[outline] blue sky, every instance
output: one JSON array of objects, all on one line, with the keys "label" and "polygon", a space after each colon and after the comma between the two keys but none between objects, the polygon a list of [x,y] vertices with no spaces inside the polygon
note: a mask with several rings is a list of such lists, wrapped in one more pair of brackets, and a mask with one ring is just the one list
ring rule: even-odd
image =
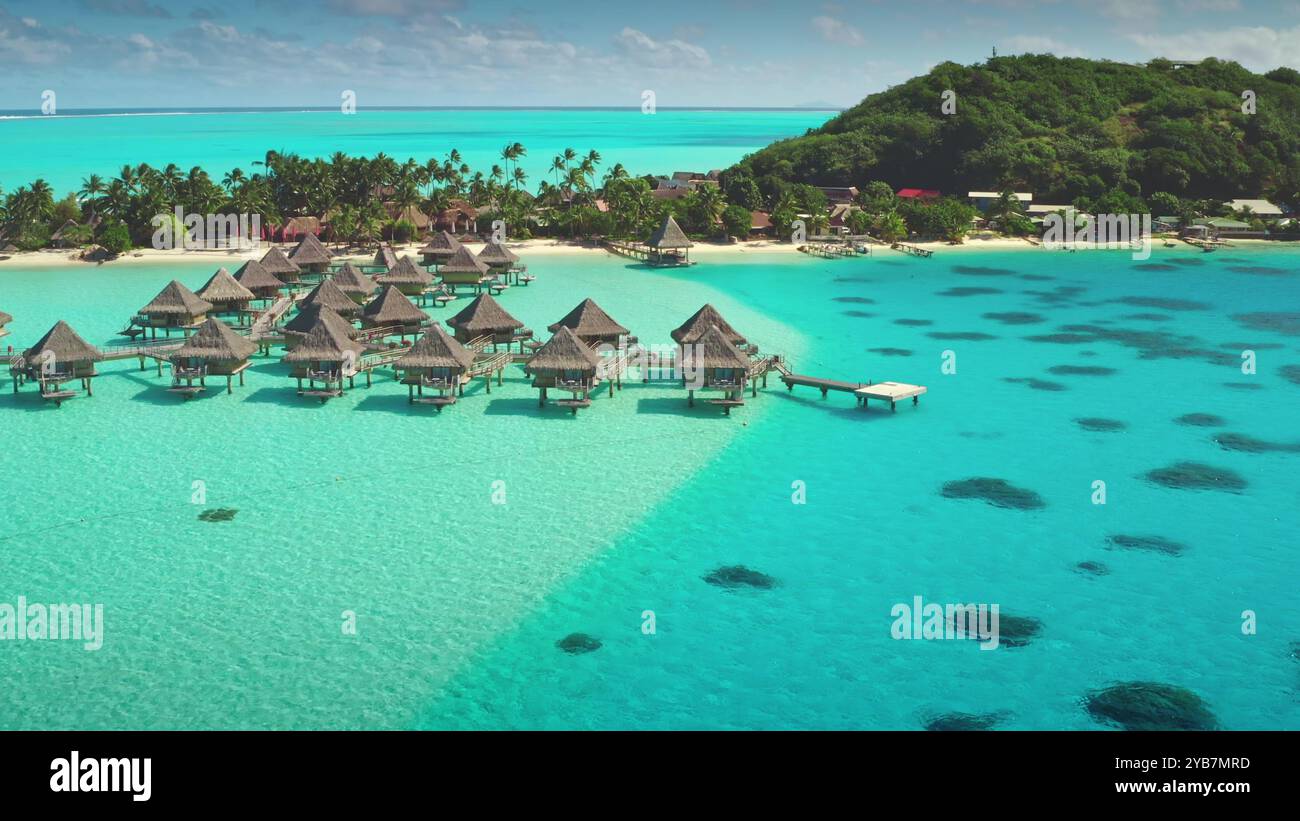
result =
[{"label": "blue sky", "polygon": [[654,90],[659,106],[787,106],[823,102],[847,105],[948,59],[968,63],[998,53],[1042,52],[1130,61],[1220,56],[1262,71],[1282,64],[1300,68],[1300,0],[863,0],[821,3],[784,0],[655,0],[651,2],[481,2],[474,0],[198,0],[0,0],[0,109],[38,109],[43,89],[55,90],[60,109],[231,106],[337,106],[343,89],[356,92],[358,106],[425,105],[640,105],[642,90]]}]

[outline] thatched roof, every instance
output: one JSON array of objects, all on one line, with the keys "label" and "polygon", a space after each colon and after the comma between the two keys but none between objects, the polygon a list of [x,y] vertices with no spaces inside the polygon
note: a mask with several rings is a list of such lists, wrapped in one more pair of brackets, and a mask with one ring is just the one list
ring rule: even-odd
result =
[{"label": "thatched roof", "polygon": [[[249,289],[284,288],[286,284],[279,279],[261,262],[254,260],[249,260],[234,273],[234,278],[244,287]],[[297,270],[295,265],[292,270]]]},{"label": "thatched roof", "polygon": [[303,307],[317,305],[330,308],[342,314],[355,313],[359,308],[358,304],[347,295],[333,279],[325,278],[300,302]]},{"label": "thatched roof", "polygon": [[198,292],[199,297],[211,303],[246,301],[253,299],[255,295],[249,289],[234,278],[225,267],[221,267]]},{"label": "thatched roof", "polygon": [[67,219],[65,223],[56,230],[50,237],[50,241],[61,241],[69,231],[77,229],[79,225],[74,219]]},{"label": "thatched roof", "polygon": [[439,266],[439,272],[444,274],[449,273],[477,273],[485,276],[488,272],[488,266],[477,258],[465,246],[459,246],[448,260]]},{"label": "thatched roof", "polygon": [[323,318],[328,323],[349,338],[353,338],[360,332],[350,322],[328,307],[316,306],[307,306],[283,326],[286,331],[299,334],[307,332]]},{"label": "thatched roof", "polygon": [[415,285],[426,286],[432,283],[434,276],[422,268],[416,266],[410,257],[402,257],[395,266],[385,273],[376,276],[376,280],[381,284],[404,285]]},{"label": "thatched roof", "polygon": [[435,324],[430,326],[405,356],[396,361],[395,367],[399,369],[414,368],[457,368],[464,369],[471,366],[475,357],[474,352],[466,348],[439,326]]},{"label": "thatched roof", "polygon": [[663,223],[651,236],[647,244],[651,247],[659,249],[666,249],[689,248],[693,245],[671,215],[667,215]]},{"label": "thatched roof", "polygon": [[358,356],[365,351],[365,346],[350,339],[348,335],[327,320],[328,314],[322,314],[298,344],[284,356],[283,361],[291,363],[319,361],[343,361],[350,350]]},{"label": "thatched roof", "polygon": [[419,253],[445,257],[450,257],[461,247],[461,243],[447,231],[443,230],[431,235],[425,245],[419,249]]},{"label": "thatched roof", "polygon": [[489,240],[477,256],[478,260],[490,266],[502,266],[511,265],[519,261],[519,257],[507,248],[503,243],[493,240]]},{"label": "thatched roof", "polygon": [[256,344],[239,335],[222,321],[210,317],[172,356],[172,360],[188,357],[196,357],[214,361],[229,362],[239,362],[247,359],[259,348]]},{"label": "thatched roof", "polygon": [[731,327],[711,304],[705,304],[689,319],[671,333],[672,339],[680,344],[687,344],[695,342],[712,326],[718,327],[729,340],[736,345],[746,344],[746,339]]},{"label": "thatched roof", "polygon": [[527,361],[527,369],[531,372],[543,370],[574,370],[594,372],[600,362],[600,356],[578,338],[570,328],[562,327]]},{"label": "thatched roof", "polygon": [[548,330],[553,334],[561,327],[566,327],[574,331],[578,337],[585,340],[589,339],[630,334],[629,330],[615,322],[595,301],[589,298],[584,300],[557,323],[548,326]]},{"label": "thatched roof", "polygon": [[373,264],[377,266],[381,266],[389,270],[397,264],[397,255],[391,246],[385,243],[379,245],[373,260]]},{"label": "thatched roof", "polygon": [[41,358],[47,350],[53,353],[55,363],[70,362],[99,361],[103,359],[103,354],[96,348],[88,343],[64,321],[60,320],[32,347],[23,352],[28,365],[39,364]]},{"label": "thatched roof", "polygon": [[376,290],[377,286],[374,280],[362,272],[351,262],[346,262],[341,270],[333,274],[330,278],[344,294],[362,294],[368,296]]},{"label": "thatched roof", "polygon": [[478,296],[467,306],[454,316],[445,322],[453,328],[474,335],[493,333],[502,333],[524,327],[522,323],[506,312],[491,295],[486,293]]},{"label": "thatched roof", "polygon": [[289,259],[279,247],[272,246],[260,261],[261,266],[270,273],[277,276],[283,273],[296,274],[300,273],[300,268],[293,260]]},{"label": "thatched roof", "polygon": [[214,306],[209,302],[201,298],[177,280],[172,280],[154,299],[137,312],[146,315],[198,316],[212,310]]},{"label": "thatched roof", "polygon": [[0,310],[0,326],[6,325],[14,320],[12,316]]},{"label": "thatched roof", "polygon": [[699,339],[683,348],[683,367],[696,369],[711,368],[727,368],[748,369],[750,362],[749,358],[737,348],[717,326],[711,326]]},{"label": "thatched roof", "polygon": [[365,306],[362,313],[363,317],[378,326],[391,325],[407,325],[421,323],[428,320],[429,316],[417,307],[393,285],[388,285],[380,296]]},{"label": "thatched roof", "polygon": [[297,245],[288,256],[289,260],[299,265],[325,264],[329,262],[332,256],[315,235],[310,233],[304,233]]}]

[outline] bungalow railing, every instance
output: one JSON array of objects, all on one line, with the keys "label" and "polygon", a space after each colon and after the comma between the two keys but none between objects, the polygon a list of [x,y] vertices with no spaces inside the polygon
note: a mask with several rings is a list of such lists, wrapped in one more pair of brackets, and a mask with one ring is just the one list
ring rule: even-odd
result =
[{"label": "bungalow railing", "polygon": [[173,381],[178,382],[183,379],[193,379],[202,378],[207,375],[208,369],[206,365],[196,366],[191,367],[187,366],[182,366],[173,364],[172,369]]}]

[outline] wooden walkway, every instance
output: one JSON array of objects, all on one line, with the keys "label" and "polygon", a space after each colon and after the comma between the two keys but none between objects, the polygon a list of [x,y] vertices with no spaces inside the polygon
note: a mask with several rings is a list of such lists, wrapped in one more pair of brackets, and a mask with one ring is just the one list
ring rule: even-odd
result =
[{"label": "wooden walkway", "polygon": [[890,381],[855,383],[793,373],[778,356],[770,367],[781,374],[781,378],[791,393],[796,386],[814,387],[819,390],[824,398],[831,391],[853,393],[858,404],[865,408],[871,399],[875,399],[889,402],[891,411],[896,410],[896,402],[911,398],[914,405],[918,404],[919,396],[927,392],[927,387]]},{"label": "wooden walkway", "polygon": [[894,249],[910,255],[926,258],[933,256],[934,251],[916,246],[899,242],[895,242],[890,247]]},{"label": "wooden walkway", "polygon": [[672,253],[662,253],[643,243],[634,243],[611,240],[605,240],[600,244],[609,252],[616,255],[637,260],[653,266],[664,267],[676,267],[694,265],[695,262]]}]

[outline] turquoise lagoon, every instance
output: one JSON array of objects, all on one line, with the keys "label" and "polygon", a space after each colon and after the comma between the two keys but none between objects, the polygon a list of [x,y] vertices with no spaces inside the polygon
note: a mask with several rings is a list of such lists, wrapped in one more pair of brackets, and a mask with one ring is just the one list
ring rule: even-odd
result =
[{"label": "turquoise lagoon", "polygon": [[[106,643],[93,653],[72,642],[0,642],[0,728],[918,728],[933,714],[1004,712],[1007,729],[1099,729],[1078,702],[1089,689],[1131,679],[1176,683],[1201,694],[1226,728],[1300,728],[1300,664],[1290,656],[1300,635],[1300,555],[1294,536],[1300,453],[1227,451],[1211,438],[1226,431],[1286,445],[1300,440],[1294,365],[1300,364],[1297,249],[1228,249],[1210,256],[1178,248],[1140,264],[1122,252],[973,251],[829,261],[778,254],[708,255],[691,270],[655,272],[594,252],[526,259],[538,282],[503,295],[505,307],[538,332],[588,295],[646,342],[667,341],[669,331],[707,300],[764,350],[784,352],[799,371],[836,378],[912,381],[930,386],[919,406],[861,411],[848,396],[771,385],[730,416],[687,403],[672,384],[633,382],[574,417],[551,406],[542,412],[518,367],[488,396],[480,384],[442,414],[407,406],[404,389],[386,377],[324,405],[299,399],[276,359],[258,361],[243,389],[184,402],[166,393],[156,372],[114,362],[89,397],[54,408],[0,383],[4,481],[0,496],[0,600],[104,603]],[[7,344],[28,345],[58,317],[102,343],[171,276],[197,287],[211,267],[189,263],[32,270],[0,266],[0,307],[15,316]],[[890,608],[919,596],[930,602],[988,602],[1044,625],[1029,645],[982,652],[973,642],[892,640]],[[1041,494],[1045,506],[1024,511],[942,496],[944,482],[992,476]],[[1248,483],[1241,492],[1161,487],[1144,474],[1183,460],[1233,470]],[[744,565],[778,580],[772,589],[723,590],[703,578],[726,565]],[[1179,555],[1114,547],[1112,534],[1158,536],[1186,545]],[[600,650],[571,656],[555,643],[575,631],[599,638]],[[1124,422],[1121,431],[1087,432],[1074,420],[1093,416]],[[1213,428],[1175,423],[1189,412],[1222,416]],[[199,521],[202,509],[237,508],[231,522]],[[1258,373],[1241,373],[1241,350],[1256,351]],[[1257,615],[1257,635],[1241,632],[1244,610]],[[1093,504],[1093,481],[1106,481],[1106,505]],[[357,635],[342,633],[344,610],[356,613]],[[792,504],[792,483],[804,482],[807,504]],[[1104,563],[1107,575],[1079,572],[1082,561]],[[946,351],[956,356],[956,373],[940,372]],[[654,611],[655,633],[643,633],[644,611]]]}]

